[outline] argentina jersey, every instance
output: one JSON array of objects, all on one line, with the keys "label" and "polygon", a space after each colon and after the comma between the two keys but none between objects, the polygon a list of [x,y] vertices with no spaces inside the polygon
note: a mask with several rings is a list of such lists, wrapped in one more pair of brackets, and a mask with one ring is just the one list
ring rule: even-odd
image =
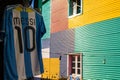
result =
[{"label": "argentina jersey", "polygon": [[8,7],[5,12],[4,18],[4,22],[3,29],[5,31],[4,48],[4,80],[23,80],[36,75],[43,73],[44,71],[42,59],[41,48],[41,38],[45,33],[46,31],[44,23],[43,18],[39,13],[34,10],[30,8],[26,8],[21,6],[22,5],[18,5],[16,6]]}]

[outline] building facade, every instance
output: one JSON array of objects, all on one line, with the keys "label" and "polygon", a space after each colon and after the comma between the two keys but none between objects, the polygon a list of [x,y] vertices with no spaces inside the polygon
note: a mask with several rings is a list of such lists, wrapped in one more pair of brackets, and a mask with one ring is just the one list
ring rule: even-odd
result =
[{"label": "building facade", "polygon": [[120,6],[120,0],[46,0],[42,7],[42,15],[43,15],[45,19],[45,23],[47,27],[48,33],[44,36],[43,41],[43,49],[48,48],[48,51],[43,51],[43,53],[48,52],[49,56],[48,58],[59,58],[60,62],[60,77],[68,77],[69,75],[74,73],[77,76],[84,80],[119,80],[120,78],[120,61],[119,63],[120,57],[120,9],[119,4]]}]

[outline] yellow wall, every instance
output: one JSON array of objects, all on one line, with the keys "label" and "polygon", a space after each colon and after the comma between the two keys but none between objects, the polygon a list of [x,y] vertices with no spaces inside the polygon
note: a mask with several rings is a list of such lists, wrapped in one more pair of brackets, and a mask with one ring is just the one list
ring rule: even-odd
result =
[{"label": "yellow wall", "polygon": [[73,28],[82,26],[88,24],[92,23],[97,22],[108,19],[120,16],[120,0],[83,0],[83,10],[82,14],[72,18],[69,18],[69,28]]},{"label": "yellow wall", "polygon": [[45,58],[43,59],[44,69],[44,73],[40,76],[43,78],[54,79],[58,80],[59,79],[60,67],[60,63],[59,58]]}]

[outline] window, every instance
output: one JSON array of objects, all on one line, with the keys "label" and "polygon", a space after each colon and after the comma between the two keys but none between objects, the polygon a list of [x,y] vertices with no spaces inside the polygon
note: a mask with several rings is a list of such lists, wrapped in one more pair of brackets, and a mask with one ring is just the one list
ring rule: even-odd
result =
[{"label": "window", "polygon": [[46,0],[42,0],[42,2],[48,1]]},{"label": "window", "polygon": [[74,16],[78,14],[81,14],[82,12],[82,0],[69,0],[69,16]]},{"label": "window", "polygon": [[46,3],[46,2],[50,0],[42,0],[42,4]]},{"label": "window", "polygon": [[69,54],[67,58],[69,59],[67,59],[68,61],[67,65],[68,69],[67,71],[68,75],[75,74],[75,75],[80,77],[81,79],[82,75],[82,54],[78,53],[80,54]]}]

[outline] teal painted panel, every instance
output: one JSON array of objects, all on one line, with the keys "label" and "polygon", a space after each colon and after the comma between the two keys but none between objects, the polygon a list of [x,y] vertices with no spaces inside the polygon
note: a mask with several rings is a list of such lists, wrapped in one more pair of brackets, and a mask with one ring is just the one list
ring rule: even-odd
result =
[{"label": "teal painted panel", "polygon": [[120,49],[120,36],[119,38],[120,34],[120,33],[116,33],[116,34],[105,35],[99,36],[90,37],[88,36],[84,37],[86,36],[78,36],[74,39],[76,39],[75,43],[76,41],[75,47],[76,51],[80,51],[79,50],[83,52],[86,51],[91,51],[95,50],[93,51],[100,50],[109,50],[113,49],[111,50],[116,49]]},{"label": "teal painted panel", "polygon": [[75,29],[75,47],[74,51],[83,53],[83,80],[120,80],[120,47],[120,17],[116,18],[115,18],[108,20],[104,20],[106,21],[99,22],[81,27]]},{"label": "teal painted panel", "polygon": [[83,26],[84,27],[75,28],[78,29],[83,33],[78,35],[81,35],[82,37],[84,33],[84,36],[88,36],[91,37],[89,36],[93,37],[91,36],[97,36],[101,34],[102,35],[106,34],[104,35],[111,33],[116,33],[120,32],[120,26],[119,28],[120,24],[120,17],[116,18],[115,18],[103,21],[91,24]]},{"label": "teal painted panel", "polygon": [[[116,54],[112,55],[105,54],[107,55],[97,55],[97,52],[95,56],[94,57],[92,53],[88,53],[92,55],[91,56],[89,55],[84,55],[83,58],[83,76],[84,80],[86,79],[89,80],[87,79],[96,80],[104,80],[102,79],[109,80],[119,80],[120,78],[120,61],[119,63],[120,59],[120,55]],[[103,63],[103,62],[105,58],[105,63]]]},{"label": "teal painted panel", "polygon": [[81,50],[81,52],[101,50],[107,50],[116,49],[120,49],[120,21],[119,23],[120,19],[120,18],[117,18],[113,19],[100,22],[93,24],[87,25],[83,27],[76,28],[75,31],[75,52],[80,52]]},{"label": "teal painted panel", "polygon": [[50,4],[51,0],[48,1],[42,5],[42,16],[43,16],[46,28],[46,33],[43,37],[42,39],[45,39],[50,38],[50,7],[51,9]]},{"label": "teal painted panel", "polygon": [[82,67],[84,68],[83,76],[83,80],[101,80],[105,79],[105,70],[104,66],[86,66]]}]

